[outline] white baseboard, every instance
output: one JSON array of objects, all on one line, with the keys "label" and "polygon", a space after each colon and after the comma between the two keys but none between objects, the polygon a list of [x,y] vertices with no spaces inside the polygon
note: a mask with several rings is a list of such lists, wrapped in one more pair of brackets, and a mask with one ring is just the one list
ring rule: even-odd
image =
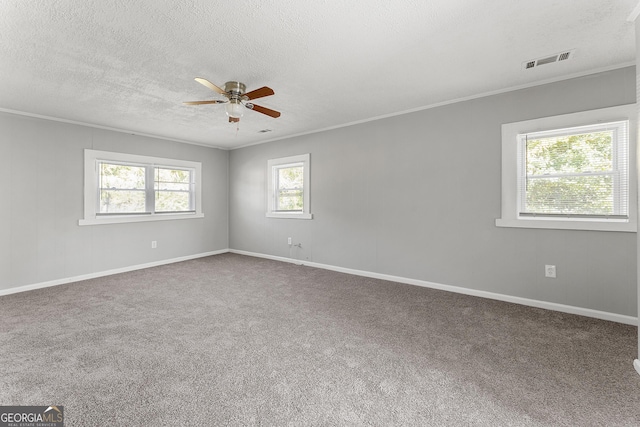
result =
[{"label": "white baseboard", "polygon": [[229,252],[244,255],[291,263],[355,275],[414,285],[434,289],[491,299],[544,309],[578,315],[621,323],[636,326],[638,325],[638,318],[630,316],[561,304],[530,299],[454,286],[414,279],[347,268],[294,259],[244,251],[240,250],[230,249]]},{"label": "white baseboard", "polygon": [[203,253],[181,257],[142,264],[104,271],[50,281],[5,289],[0,289],[0,296],[60,285],[75,282],[101,277],[137,270],[190,260],[229,252],[229,248],[221,250]]},{"label": "white baseboard", "polygon": [[[508,302],[539,308],[579,315],[631,325],[638,326],[638,318],[634,317],[573,306],[518,297],[454,286],[414,279],[329,265],[283,257],[232,249],[223,249],[221,250],[147,263],[83,275],[5,289],[0,289],[0,296],[6,295],[86,280],[116,274],[210,256],[229,252],[244,255],[290,263],[361,276],[396,282],[468,295]],[[640,374],[640,361],[636,360],[634,365]]]},{"label": "white baseboard", "polygon": [[640,361],[639,359],[635,359],[634,362],[634,367],[638,373],[639,375],[640,373]]}]

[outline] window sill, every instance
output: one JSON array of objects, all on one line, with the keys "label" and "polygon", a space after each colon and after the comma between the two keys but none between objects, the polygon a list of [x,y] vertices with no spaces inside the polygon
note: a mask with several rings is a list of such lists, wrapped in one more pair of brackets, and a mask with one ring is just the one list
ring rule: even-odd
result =
[{"label": "window sill", "polygon": [[313,215],[309,213],[275,213],[267,212],[266,217],[271,218],[275,218],[298,219],[304,219],[309,220],[313,219]]},{"label": "window sill", "polygon": [[575,230],[598,231],[625,232],[637,232],[637,227],[634,222],[622,221],[617,221],[569,220],[547,219],[504,219],[500,218],[495,221],[497,227],[529,228],[538,229],[556,229]]},{"label": "window sill", "polygon": [[204,218],[204,213],[190,213],[188,214],[159,214],[139,216],[137,215],[133,216],[110,216],[98,217],[90,219],[81,219],[77,222],[80,226],[97,225],[112,224],[121,223],[142,222],[156,221],[177,220]]}]

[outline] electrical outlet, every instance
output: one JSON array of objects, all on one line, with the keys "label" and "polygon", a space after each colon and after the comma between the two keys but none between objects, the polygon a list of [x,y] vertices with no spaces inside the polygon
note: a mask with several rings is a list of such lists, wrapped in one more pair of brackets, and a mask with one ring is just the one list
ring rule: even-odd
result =
[{"label": "electrical outlet", "polygon": [[290,237],[288,237],[288,245],[292,245],[292,238]]},{"label": "electrical outlet", "polygon": [[556,278],[556,266],[554,265],[545,265],[545,277],[550,278]]},{"label": "electrical outlet", "polygon": [[157,247],[157,241],[152,241],[151,243],[151,247],[152,249],[156,249]]}]

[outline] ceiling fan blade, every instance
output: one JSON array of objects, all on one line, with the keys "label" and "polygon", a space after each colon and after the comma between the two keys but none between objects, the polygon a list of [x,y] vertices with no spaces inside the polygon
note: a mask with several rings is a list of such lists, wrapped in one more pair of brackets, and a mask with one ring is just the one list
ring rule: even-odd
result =
[{"label": "ceiling fan blade", "polygon": [[183,102],[183,104],[188,105],[192,105],[211,104],[216,104],[225,103],[229,101],[217,100],[208,100],[206,101],[197,101]]},{"label": "ceiling fan blade", "polygon": [[274,90],[266,86],[249,92],[244,94],[244,97],[247,97],[249,101],[250,100],[268,96],[273,95],[274,95]]},{"label": "ceiling fan blade", "polygon": [[270,116],[274,118],[276,118],[280,117],[281,113],[277,111],[264,107],[255,104],[251,104],[252,106],[250,109],[264,114]]},{"label": "ceiling fan blade", "polygon": [[209,88],[214,91],[224,95],[227,93],[224,90],[205,79],[204,78],[196,77],[195,80],[201,84]]}]

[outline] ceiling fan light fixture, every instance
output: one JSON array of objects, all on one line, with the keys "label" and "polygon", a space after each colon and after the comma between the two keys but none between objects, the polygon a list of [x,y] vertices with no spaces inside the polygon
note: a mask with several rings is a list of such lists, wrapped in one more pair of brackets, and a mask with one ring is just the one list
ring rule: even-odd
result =
[{"label": "ceiling fan light fixture", "polygon": [[235,99],[231,99],[225,106],[226,113],[229,117],[236,118],[240,118],[243,116],[244,112],[244,107],[240,102],[239,100]]}]

